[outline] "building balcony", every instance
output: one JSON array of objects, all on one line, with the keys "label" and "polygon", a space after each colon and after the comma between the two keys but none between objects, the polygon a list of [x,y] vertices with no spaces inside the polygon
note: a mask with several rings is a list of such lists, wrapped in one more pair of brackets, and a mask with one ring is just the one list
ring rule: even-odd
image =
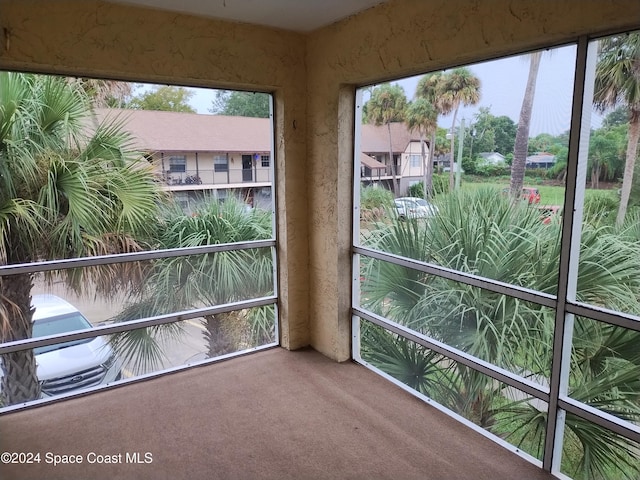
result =
[{"label": "building balcony", "polygon": [[[394,167],[389,165],[388,165],[383,168],[382,167],[370,168],[366,166],[361,166],[361,180],[366,182],[371,181],[377,181],[388,180],[393,179],[394,171]],[[397,173],[400,175],[400,172]]]},{"label": "building balcony", "polygon": [[168,170],[161,176],[160,180],[172,190],[204,190],[212,188],[229,188],[247,186],[271,186],[273,178],[270,169],[266,167],[255,167],[250,169],[234,168],[219,171],[211,169],[186,170],[182,172],[173,172]]},{"label": "building balcony", "polygon": [[277,347],[220,362],[207,364],[140,381],[125,381],[118,387],[0,416],[0,451],[28,454],[32,463],[21,462],[0,464],[0,477],[16,479],[37,478],[108,478],[333,479],[342,478],[365,479],[547,479],[556,478],[524,459],[417,398],[363,366],[351,362],[337,363],[310,349],[290,351]]}]

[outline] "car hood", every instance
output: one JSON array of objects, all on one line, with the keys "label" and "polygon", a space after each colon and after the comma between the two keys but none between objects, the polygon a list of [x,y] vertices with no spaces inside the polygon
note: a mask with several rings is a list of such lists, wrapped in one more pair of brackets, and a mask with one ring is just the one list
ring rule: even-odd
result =
[{"label": "car hood", "polygon": [[97,337],[89,342],[75,345],[43,353],[35,356],[37,365],[37,376],[40,381],[66,376],[97,366],[106,362],[112,354],[111,348],[102,337]]}]

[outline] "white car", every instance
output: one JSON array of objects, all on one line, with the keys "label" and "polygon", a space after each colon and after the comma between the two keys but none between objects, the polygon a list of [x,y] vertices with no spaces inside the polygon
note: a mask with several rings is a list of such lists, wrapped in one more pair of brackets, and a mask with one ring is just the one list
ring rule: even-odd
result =
[{"label": "white car", "polygon": [[431,204],[425,200],[417,197],[401,197],[394,200],[395,205],[398,217],[401,219],[412,218],[422,218],[434,216],[439,212],[436,206]]},{"label": "white car", "polygon": [[[37,375],[41,385],[42,396],[47,397],[118,380],[121,376],[121,366],[106,339],[99,337],[77,340],[36,348],[34,350],[37,367]],[[48,295],[33,295],[33,338],[38,337],[91,328],[90,322],[71,304],[59,297]]]}]

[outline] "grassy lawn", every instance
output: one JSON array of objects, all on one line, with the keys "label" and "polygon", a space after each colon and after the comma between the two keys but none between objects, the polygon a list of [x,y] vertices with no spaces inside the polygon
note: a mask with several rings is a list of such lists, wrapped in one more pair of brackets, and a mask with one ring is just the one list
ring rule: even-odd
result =
[{"label": "grassy lawn", "polygon": [[[561,186],[545,185],[541,185],[531,182],[527,183],[526,178],[524,186],[528,186],[538,188],[541,198],[540,205],[555,205],[562,206],[564,202],[565,187]],[[462,189],[473,189],[485,187],[490,188],[494,188],[501,191],[503,189],[509,186],[509,182],[507,178],[506,181],[493,183],[462,181]],[[596,193],[605,191],[607,190],[595,190],[587,188],[585,192],[585,197],[588,198]],[[611,190],[612,195],[616,194],[616,190]]]}]

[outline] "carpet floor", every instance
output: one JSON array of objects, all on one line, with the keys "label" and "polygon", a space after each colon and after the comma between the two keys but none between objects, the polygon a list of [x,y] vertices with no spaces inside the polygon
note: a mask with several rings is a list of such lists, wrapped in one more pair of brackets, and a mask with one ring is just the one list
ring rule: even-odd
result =
[{"label": "carpet floor", "polygon": [[290,351],[276,348],[211,365],[203,366],[81,397],[0,416],[0,451],[39,454],[39,462],[24,465],[0,463],[0,479],[374,479],[539,480],[555,478],[361,366],[350,362],[336,363],[312,350]]}]

